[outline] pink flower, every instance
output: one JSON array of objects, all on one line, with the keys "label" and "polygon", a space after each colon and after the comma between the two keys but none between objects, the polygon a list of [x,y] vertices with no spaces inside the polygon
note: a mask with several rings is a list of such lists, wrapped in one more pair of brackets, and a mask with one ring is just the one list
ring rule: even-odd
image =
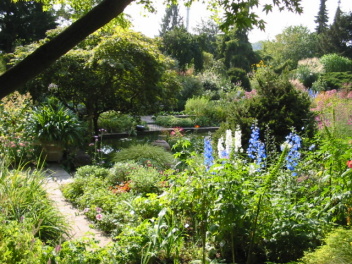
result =
[{"label": "pink flower", "polygon": [[98,207],[96,207],[96,211],[97,213],[101,213],[102,212],[102,208]]},{"label": "pink flower", "polygon": [[57,245],[54,250],[55,250],[55,253],[59,253],[59,252],[61,249],[61,245]]},{"label": "pink flower", "polygon": [[103,215],[99,213],[99,214],[96,215],[96,219],[99,221],[102,220],[103,216]]},{"label": "pink flower", "polygon": [[352,160],[348,160],[350,161],[347,161],[346,166],[347,164],[348,168],[352,168]]}]

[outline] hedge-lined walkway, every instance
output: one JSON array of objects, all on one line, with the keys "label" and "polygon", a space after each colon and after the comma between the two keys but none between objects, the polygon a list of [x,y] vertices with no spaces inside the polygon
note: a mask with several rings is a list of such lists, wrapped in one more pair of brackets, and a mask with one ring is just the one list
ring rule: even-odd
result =
[{"label": "hedge-lined walkway", "polygon": [[93,237],[99,241],[99,245],[102,247],[113,241],[108,237],[101,232],[90,227],[92,224],[83,214],[82,212],[73,207],[70,203],[66,201],[60,189],[60,185],[71,182],[73,180],[70,174],[69,174],[58,164],[49,164],[46,174],[48,180],[44,187],[48,193],[48,197],[54,202],[54,204],[65,217],[68,223],[71,228],[68,240],[69,239],[76,239],[84,237]]}]

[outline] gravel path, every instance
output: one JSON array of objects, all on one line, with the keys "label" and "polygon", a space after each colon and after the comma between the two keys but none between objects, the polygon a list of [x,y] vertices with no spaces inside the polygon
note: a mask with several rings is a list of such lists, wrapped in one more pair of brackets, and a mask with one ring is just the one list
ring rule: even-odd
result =
[{"label": "gravel path", "polygon": [[112,242],[111,238],[106,236],[101,232],[97,230],[90,227],[92,224],[83,214],[83,213],[72,206],[64,197],[60,189],[60,185],[71,182],[73,181],[72,177],[64,170],[57,164],[50,164],[47,172],[47,176],[48,180],[45,186],[48,196],[54,203],[67,220],[71,229],[69,233],[69,239],[75,239],[85,237],[93,237],[99,241],[99,245],[103,247]]}]

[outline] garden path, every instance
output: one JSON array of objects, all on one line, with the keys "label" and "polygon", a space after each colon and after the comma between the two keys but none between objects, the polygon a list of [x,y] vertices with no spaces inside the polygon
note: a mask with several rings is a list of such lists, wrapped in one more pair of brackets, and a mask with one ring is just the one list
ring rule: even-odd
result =
[{"label": "garden path", "polygon": [[48,194],[49,199],[51,199],[54,203],[54,204],[64,216],[69,224],[70,228],[69,239],[76,239],[84,237],[93,237],[99,241],[99,245],[103,247],[112,242],[111,238],[107,237],[101,232],[95,229],[91,228],[92,223],[85,217],[83,213],[72,206],[64,197],[60,189],[60,186],[73,181],[72,176],[68,173],[58,164],[49,164],[48,168],[46,172],[47,176],[47,181],[45,185],[45,188]]}]

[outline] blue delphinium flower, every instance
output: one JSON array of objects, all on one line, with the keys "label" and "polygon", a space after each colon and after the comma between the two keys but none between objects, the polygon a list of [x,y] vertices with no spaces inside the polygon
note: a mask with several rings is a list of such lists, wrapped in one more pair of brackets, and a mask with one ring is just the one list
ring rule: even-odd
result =
[{"label": "blue delphinium flower", "polygon": [[[285,159],[286,159],[286,166],[290,171],[294,171],[298,163],[301,156],[301,154],[299,151],[299,150],[301,147],[301,137],[296,134],[292,132],[287,136],[286,137],[286,143],[288,147],[289,145],[289,150],[287,155]],[[295,171],[291,174],[294,176],[298,175],[297,174]]]},{"label": "blue delphinium flower", "polygon": [[308,93],[309,97],[313,98],[313,99],[317,97],[318,93],[319,92],[312,90],[314,89],[309,88],[311,89],[308,89]]},{"label": "blue delphinium flower", "polygon": [[266,158],[265,148],[265,144],[259,140],[259,129],[256,125],[252,125],[251,129],[252,131],[251,136],[249,142],[249,146],[247,150],[248,157],[254,160],[256,164],[263,168],[264,166],[265,168],[265,164],[264,162]]},{"label": "blue delphinium flower", "polygon": [[211,142],[210,137],[204,137],[204,163],[208,171],[213,164],[214,159],[213,156],[213,151]]}]

